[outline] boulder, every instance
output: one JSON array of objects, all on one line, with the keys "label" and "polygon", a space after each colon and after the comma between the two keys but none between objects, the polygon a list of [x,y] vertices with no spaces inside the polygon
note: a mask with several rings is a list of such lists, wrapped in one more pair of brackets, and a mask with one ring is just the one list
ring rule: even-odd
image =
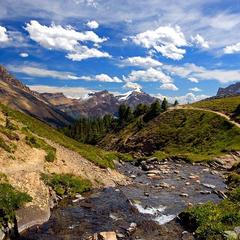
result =
[{"label": "boulder", "polygon": [[203,183],[202,185],[206,187],[211,189],[215,189],[217,187],[215,185]]},{"label": "boulder", "polygon": [[98,235],[98,240],[117,240],[117,237],[115,232],[111,231],[109,232],[100,232]]},{"label": "boulder", "polygon": [[224,235],[226,240],[238,240],[238,237],[236,232],[234,231],[224,231]]},{"label": "boulder", "polygon": [[180,193],[179,196],[184,197],[188,197],[190,196],[186,193]]}]

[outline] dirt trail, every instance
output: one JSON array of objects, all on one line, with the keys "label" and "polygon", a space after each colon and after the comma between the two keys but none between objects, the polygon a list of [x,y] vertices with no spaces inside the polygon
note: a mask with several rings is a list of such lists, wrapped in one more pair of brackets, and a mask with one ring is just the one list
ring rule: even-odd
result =
[{"label": "dirt trail", "polygon": [[190,106],[176,106],[178,107],[173,107],[169,108],[169,112],[170,111],[177,109],[183,109],[196,110],[200,110],[202,111],[214,113],[218,115],[223,117],[231,123],[237,127],[240,128],[240,124],[234,121],[227,115],[223,113],[211,110],[210,109],[198,108]]}]

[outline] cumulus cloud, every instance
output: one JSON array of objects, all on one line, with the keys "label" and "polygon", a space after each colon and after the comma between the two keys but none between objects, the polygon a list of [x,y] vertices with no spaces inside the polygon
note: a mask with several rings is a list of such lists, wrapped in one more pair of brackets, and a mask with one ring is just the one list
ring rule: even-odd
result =
[{"label": "cumulus cloud", "polygon": [[140,33],[133,37],[132,38],[133,42],[144,47],[148,49],[153,49],[160,53],[165,57],[170,58],[175,60],[179,60],[183,58],[186,51],[187,50],[180,48],[188,45],[184,35],[179,26],[172,27],[168,26],[162,26],[154,30],[150,30]]},{"label": "cumulus cloud", "polygon": [[95,78],[97,80],[103,82],[112,82],[119,83],[123,81],[117,77],[110,77],[109,75],[105,74],[98,74],[100,75],[96,75]]},{"label": "cumulus cloud", "polygon": [[143,88],[142,87],[140,84],[132,82],[127,82],[123,87],[127,89],[131,89],[139,91]]},{"label": "cumulus cloud", "polygon": [[177,91],[178,89],[179,88],[175,85],[171,83],[164,83],[166,84],[162,84],[160,87],[160,89],[167,90]]},{"label": "cumulus cloud", "polygon": [[182,66],[165,65],[161,67],[168,72],[174,75],[180,76],[180,77],[189,79],[191,81],[196,82],[202,80],[214,80],[218,81],[222,83],[227,83],[237,81],[239,81],[240,77],[240,70],[236,70],[218,69],[208,69],[204,67],[193,64],[185,64]]},{"label": "cumulus cloud", "polygon": [[42,93],[57,93],[61,92],[66,96],[72,98],[78,99],[79,98],[87,98],[89,93],[95,92],[96,91],[87,88],[77,87],[62,87],[56,86],[38,85],[28,85],[28,86],[31,90],[36,91]]},{"label": "cumulus cloud", "polygon": [[70,52],[65,56],[69,59],[76,61],[80,61],[89,58],[98,57],[96,58],[103,57],[107,57],[111,56],[107,53],[94,48],[89,48],[81,44],[88,42],[91,42],[95,44],[99,44],[107,40],[104,38],[100,38],[97,34],[92,31],[79,32],[70,27],[69,26],[65,28],[60,25],[53,24],[50,26],[41,25],[38,21],[33,20],[29,22],[31,23],[27,23],[25,28],[28,32],[32,40],[38,43],[42,46],[48,49],[52,49],[65,51]]},{"label": "cumulus cloud", "polygon": [[188,89],[191,91],[196,92],[203,91],[197,87],[192,88]]},{"label": "cumulus cloud", "polygon": [[133,71],[127,76],[129,77],[124,77],[124,80],[128,82],[134,82],[138,81],[149,82],[158,82],[158,81],[162,83],[171,83],[172,81],[171,77],[167,75],[163,72],[161,70],[153,69],[155,68],[150,68],[146,70]]},{"label": "cumulus cloud", "polygon": [[94,19],[93,21],[88,21],[86,25],[91,29],[97,29],[99,26],[98,21],[97,23]]},{"label": "cumulus cloud", "polygon": [[121,61],[120,66],[137,66],[145,68],[156,67],[158,67],[162,65],[162,63],[157,60],[156,60],[151,57],[145,57],[137,56],[135,57],[130,57],[126,59],[122,60],[122,63]]},{"label": "cumulus cloud", "polygon": [[165,96],[160,94],[154,95],[156,97],[162,100],[165,97],[170,103],[174,103],[176,99],[179,103],[183,104],[195,102],[199,101],[206,98],[210,97],[210,96],[202,94],[203,95],[196,95],[192,93],[187,93],[186,95],[178,96]]},{"label": "cumulus cloud", "polygon": [[30,55],[29,54],[24,52],[19,54],[21,56],[19,57],[26,58]]},{"label": "cumulus cloud", "polygon": [[224,48],[224,52],[225,54],[229,54],[240,53],[240,42],[232,45],[227,46]]},{"label": "cumulus cloud", "polygon": [[209,48],[209,44],[208,41],[207,41],[199,34],[197,34],[194,38],[192,35],[191,40],[192,42],[196,47],[208,49]]},{"label": "cumulus cloud", "polygon": [[10,38],[8,37],[7,30],[5,27],[0,26],[0,43],[6,43],[10,41]]}]

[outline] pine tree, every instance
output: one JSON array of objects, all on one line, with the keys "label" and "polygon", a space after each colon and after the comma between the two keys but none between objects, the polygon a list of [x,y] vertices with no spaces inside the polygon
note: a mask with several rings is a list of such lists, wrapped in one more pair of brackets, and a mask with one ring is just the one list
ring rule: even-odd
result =
[{"label": "pine tree", "polygon": [[174,106],[176,106],[180,103],[176,100],[175,99]]},{"label": "pine tree", "polygon": [[166,98],[165,97],[162,103],[161,107],[163,111],[166,111],[168,107],[168,103]]}]

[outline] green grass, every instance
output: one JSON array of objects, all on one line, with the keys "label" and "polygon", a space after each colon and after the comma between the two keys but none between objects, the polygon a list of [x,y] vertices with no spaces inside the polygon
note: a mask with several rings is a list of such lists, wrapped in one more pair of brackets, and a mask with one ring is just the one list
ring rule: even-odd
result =
[{"label": "green grass", "polygon": [[48,162],[53,162],[56,158],[56,149],[45,142],[44,140],[32,135],[28,133],[28,134],[25,138],[26,143],[32,147],[37,148],[43,149],[46,153],[45,160]]},{"label": "green grass", "polygon": [[65,195],[72,196],[72,197],[78,193],[82,193],[90,190],[92,186],[90,181],[70,174],[53,174],[49,175],[45,174],[42,174],[42,178],[46,184],[52,188],[57,194],[61,196]]},{"label": "green grass", "polygon": [[112,160],[118,160],[119,156],[114,152],[109,152],[93,146],[89,145],[82,144],[68,137],[56,130],[44,123],[30,116],[15,110],[13,110],[3,105],[0,105],[0,109],[4,112],[11,118],[18,122],[22,123],[25,127],[33,133],[39,136],[39,137],[46,138],[61,145],[78,153],[88,160],[103,168],[114,168],[115,166]]},{"label": "green grass", "polygon": [[0,139],[0,148],[1,148],[10,153],[14,153],[16,151],[17,145],[13,143],[6,143],[6,142],[1,136]]},{"label": "green grass", "polygon": [[211,161],[214,157],[222,155],[226,152],[231,151],[240,150],[240,129],[232,124],[224,118],[216,114],[199,110],[180,109],[167,112],[157,117],[148,123],[140,130],[132,123],[116,135],[112,134],[107,135],[101,144],[108,149],[115,149],[124,152],[142,152],[148,155],[153,155],[161,159],[170,156],[180,156],[185,158],[190,161]]},{"label": "green grass", "polygon": [[235,112],[237,108],[240,103],[240,96],[236,96],[234,97],[228,97],[217,99],[205,100],[201,101],[191,104],[191,106],[199,108],[209,109],[215,111],[225,113],[225,114],[230,116]]},{"label": "green grass", "polygon": [[2,126],[0,126],[0,133],[4,134],[9,140],[14,140],[18,141],[20,139],[17,133],[14,132],[14,131]]},{"label": "green grass", "polygon": [[1,228],[4,223],[4,225],[7,223],[12,223],[14,218],[15,218],[15,211],[21,207],[24,205],[22,204],[32,201],[32,197],[30,196],[26,193],[21,192],[17,190],[11,185],[9,183],[3,182],[5,183],[0,183],[0,226]]},{"label": "green grass", "polygon": [[216,204],[209,202],[205,204],[192,207],[180,214],[180,218],[185,226],[192,231],[195,231],[197,239],[212,240],[221,240],[225,239],[224,236],[224,231],[231,230],[240,225],[240,188],[236,188],[236,189],[229,193],[229,198],[222,201],[218,204]]}]

